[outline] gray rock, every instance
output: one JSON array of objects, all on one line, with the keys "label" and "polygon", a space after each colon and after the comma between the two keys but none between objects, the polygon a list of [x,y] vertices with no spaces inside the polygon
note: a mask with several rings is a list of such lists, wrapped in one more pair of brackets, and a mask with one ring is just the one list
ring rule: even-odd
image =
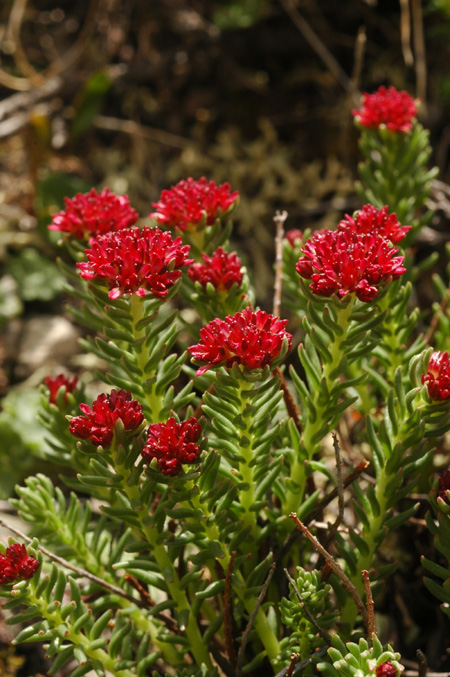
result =
[{"label": "gray rock", "polygon": [[58,316],[40,316],[25,321],[18,351],[15,373],[16,378],[20,380],[27,378],[37,369],[46,366],[49,372],[57,365],[66,364],[73,355],[79,351],[78,342],[80,331],[65,318]]}]

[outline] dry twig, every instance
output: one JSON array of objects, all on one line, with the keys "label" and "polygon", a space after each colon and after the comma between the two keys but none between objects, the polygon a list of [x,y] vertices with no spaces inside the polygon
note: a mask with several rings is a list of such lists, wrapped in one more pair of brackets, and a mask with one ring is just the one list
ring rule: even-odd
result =
[{"label": "dry twig", "polygon": [[[308,516],[308,523],[311,523],[317,516],[321,514],[323,510],[339,493],[336,487],[326,495],[322,500],[317,503],[315,507]],[[288,536],[275,556],[276,561],[280,561],[290,549],[295,541],[299,538],[300,533],[297,529]],[[363,473],[366,468],[370,465],[368,461],[363,461],[344,479],[344,488],[350,485],[358,477]]]},{"label": "dry twig", "polygon": [[28,79],[32,86],[40,86],[46,79],[39,73],[38,73],[30,63],[26,55],[21,43],[20,35],[25,12],[28,0],[14,0],[10,14],[6,35],[7,40],[11,41],[14,46],[13,58],[20,72]]},{"label": "dry twig", "polygon": [[98,115],[93,119],[93,125],[100,129],[121,132],[129,135],[147,139],[153,141],[169,146],[177,148],[184,148],[190,143],[188,139],[162,130],[145,126],[131,120],[125,120],[108,116]]},{"label": "dry twig", "polygon": [[38,102],[49,98],[58,92],[63,85],[63,78],[56,76],[46,81],[43,85],[25,92],[17,93],[10,96],[0,102],[0,120],[19,111],[27,112],[31,108]]},{"label": "dry twig", "polygon": [[331,527],[324,546],[327,549],[332,542],[340,524],[342,522],[344,515],[344,485],[342,477],[342,466],[340,452],[340,448],[337,436],[333,431],[332,435],[335,454],[337,482],[338,502],[338,515],[334,523]]},{"label": "dry twig", "polygon": [[70,67],[76,63],[89,44],[91,37],[97,26],[96,16],[101,0],[91,0],[85,15],[85,21],[76,41],[63,56],[56,59],[40,74],[29,62],[21,43],[20,36],[27,0],[14,0],[13,6],[10,15],[8,27],[8,37],[14,45],[13,57],[19,70],[25,77],[13,76],[0,68],[0,84],[11,89],[24,92],[29,90],[38,85],[45,84],[46,79],[65,72]]},{"label": "dry twig", "polygon": [[286,673],[286,677],[292,677],[293,671],[296,664],[297,664],[301,657],[299,653],[293,653],[291,656],[291,660]]},{"label": "dry twig", "polygon": [[368,618],[368,635],[370,646],[373,642],[373,636],[377,634],[376,631],[374,609],[374,604],[370,582],[369,573],[367,570],[362,570],[361,574],[363,578],[366,597],[366,603]]},{"label": "dry twig", "polygon": [[367,610],[356,588],[332,556],[320,543],[317,539],[299,519],[296,513],[292,513],[288,516],[296,523],[297,527],[308,539],[314,547],[326,561],[332,570],[339,578],[344,588],[352,597],[363,619],[364,625],[369,633],[369,623]]},{"label": "dry twig", "polygon": [[364,60],[364,56],[366,44],[366,30],[365,26],[360,26],[357,33],[354,52],[354,62],[351,80],[352,86],[352,96],[355,96],[359,90]]},{"label": "dry twig", "polygon": [[320,39],[307,22],[300,14],[293,1],[294,0],[280,0],[281,4],[305,39],[327,67],[332,74],[347,92],[351,91],[352,87],[351,80],[343,70],[338,62],[328,49],[322,40]]},{"label": "dry twig", "polygon": [[283,258],[282,254],[284,230],[284,224],[288,215],[287,211],[281,212],[277,210],[273,219],[276,225],[275,250],[276,248],[275,267],[275,279],[274,288],[273,311],[273,315],[278,317],[280,314],[282,291],[282,280]]},{"label": "dry twig", "polygon": [[425,107],[426,98],[427,92],[427,70],[425,50],[425,45],[422,8],[422,0],[412,0],[413,34],[415,57],[416,85],[417,97],[422,100],[424,109]]},{"label": "dry twig", "polygon": [[[291,673],[292,677],[297,674],[300,674],[308,666],[313,664],[312,657],[309,657],[296,664],[294,662],[295,668]],[[288,673],[290,666],[283,668],[280,672],[275,675],[275,677],[290,677]],[[320,650],[316,651],[313,655],[314,658],[318,658],[323,656],[327,651],[327,647],[322,647]],[[291,659],[292,662],[292,656]]]},{"label": "dry twig", "polygon": [[410,67],[414,65],[414,60],[411,48],[411,19],[409,1],[411,0],[400,0],[401,14],[401,21],[400,25],[401,31],[401,39],[403,56],[406,66]]},{"label": "dry twig", "polygon": [[[328,493],[315,507],[309,516],[309,521],[315,520],[316,515],[319,515],[328,504],[338,496],[338,488],[336,487]],[[367,469],[370,464],[367,460],[362,460],[355,469],[353,469],[345,479],[343,483],[345,488],[346,488]]]}]

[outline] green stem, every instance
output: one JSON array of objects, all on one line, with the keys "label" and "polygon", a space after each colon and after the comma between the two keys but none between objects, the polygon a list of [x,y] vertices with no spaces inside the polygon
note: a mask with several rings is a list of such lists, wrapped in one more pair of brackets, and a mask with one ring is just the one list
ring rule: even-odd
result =
[{"label": "green stem", "polygon": [[245,381],[240,381],[238,395],[240,402],[239,413],[241,416],[244,427],[238,430],[240,434],[239,441],[239,452],[244,461],[239,463],[239,469],[243,482],[247,484],[249,488],[240,490],[239,499],[244,511],[243,521],[244,527],[251,526],[253,536],[257,527],[255,511],[250,510],[255,502],[254,491],[254,465],[251,464],[253,460],[253,454],[254,436],[250,429],[252,421],[252,417],[250,413],[251,409],[246,410],[250,400],[243,394],[249,388],[250,384]]},{"label": "green stem", "polygon": [[[143,384],[154,376],[154,372],[149,373],[146,366],[151,356],[149,347],[145,342],[146,333],[144,328],[137,329],[138,322],[145,317],[144,308],[144,298],[131,294],[131,307],[132,329],[135,341],[142,341],[142,343],[133,348],[136,356],[137,365],[141,372]],[[145,403],[151,413],[152,422],[159,422],[161,411],[163,407],[163,397],[157,395],[155,391],[155,384],[150,388],[144,387],[145,397]]]},{"label": "green stem", "polygon": [[170,571],[170,578],[165,580],[171,597],[177,604],[178,610],[181,614],[184,610],[188,619],[185,631],[186,635],[189,640],[191,650],[199,668],[202,664],[211,669],[212,667],[208,652],[198,627],[197,620],[194,615],[187,597],[185,591],[180,588],[180,582],[172,561],[169,556],[163,545],[156,543],[158,534],[155,529],[149,529],[144,523],[144,519],[141,520],[141,528],[149,543],[152,549],[152,553],[161,571]]},{"label": "green stem", "polygon": [[[134,625],[144,632],[149,635],[154,645],[163,652],[166,658],[170,664],[176,664],[177,660],[177,653],[174,647],[167,643],[160,642],[158,639],[158,630],[152,618],[145,615],[137,605],[134,611],[129,611],[133,608],[128,600],[117,595],[117,603],[122,608],[127,610],[128,615],[132,618]],[[93,553],[86,545],[85,541],[78,540],[77,545],[77,563],[91,573],[111,584],[116,585],[117,581],[115,577],[111,575],[108,569],[99,562]],[[60,522],[58,531],[61,541],[72,547],[74,542],[72,533],[65,523]]]},{"label": "green stem", "polygon": [[[405,454],[400,445],[404,437],[407,420],[399,420],[397,433],[390,442],[392,452],[385,448],[386,456],[386,463],[378,469],[375,488],[375,497],[379,506],[378,516],[372,513],[369,517],[369,526],[364,526],[361,536],[369,549],[364,553],[359,550],[355,569],[356,573],[349,576],[361,596],[364,594],[364,585],[361,575],[361,571],[371,569],[376,554],[380,546],[380,536],[383,532],[386,516],[392,504],[393,494],[387,491],[388,485],[397,474],[397,469],[390,473],[386,472],[387,463],[392,453],[398,453]],[[341,621],[352,631],[357,615],[357,610],[352,598],[347,596],[341,614]],[[414,401],[414,408],[418,408],[425,403],[419,391]]]},{"label": "green stem", "polygon": [[[291,468],[290,479],[288,485],[287,496],[284,513],[288,515],[292,512],[297,512],[303,501],[306,477],[306,463],[312,459],[321,442],[313,443],[313,438],[323,427],[326,423],[327,409],[322,407],[319,403],[319,390],[311,391],[310,396],[317,415],[314,422],[308,417],[304,425],[303,433],[298,450]],[[329,391],[332,386],[330,375],[340,364],[345,353],[345,349],[342,344],[346,337],[350,324],[353,307],[357,297],[353,294],[348,303],[338,311],[338,324],[343,329],[343,334],[334,338],[327,347],[332,356],[330,361],[322,364],[322,378],[326,379]],[[293,529],[293,523],[289,520],[289,528]]]},{"label": "green stem", "polygon": [[111,657],[108,653],[101,649],[92,649],[90,640],[85,635],[80,632],[75,632],[72,626],[67,620],[62,619],[60,612],[60,606],[56,604],[50,605],[42,598],[38,598],[31,589],[28,589],[27,602],[28,606],[36,606],[39,610],[39,614],[48,621],[50,626],[55,630],[64,627],[65,629],[64,640],[70,642],[80,647],[89,659],[97,661],[109,672],[118,677],[135,677],[135,673],[128,670],[115,670],[114,665],[117,659]]},{"label": "green stem", "polygon": [[[273,662],[278,658],[281,650],[277,637],[269,623],[264,611],[260,608],[257,613],[254,626],[263,645],[267,653],[268,658]],[[222,549],[224,553],[224,557],[217,560],[226,575],[227,574],[231,559],[227,545],[221,540],[220,533],[216,523],[208,524],[206,518],[204,526],[206,535],[209,540],[214,540],[220,542]],[[235,590],[241,602],[245,607],[250,616],[257,602],[257,597],[249,597],[245,595],[246,583],[242,573],[236,568],[233,573],[239,583]],[[190,500],[193,507],[202,511],[207,519],[212,514],[207,511],[207,507],[201,503],[199,496],[195,493]],[[194,486],[190,483],[191,488]]]},{"label": "green stem", "polygon": [[[361,571],[371,569],[374,557],[379,547],[380,543],[377,537],[382,530],[388,508],[388,500],[390,497],[386,495],[385,489],[389,482],[393,476],[383,472],[377,480],[375,494],[380,507],[380,511],[378,516],[371,515],[370,525],[370,529],[363,528],[362,537],[368,547],[368,551],[365,553],[358,552],[358,558],[355,566],[356,574],[349,576],[361,597],[364,593],[364,583],[361,575]],[[349,633],[353,628],[356,621],[358,611],[352,597],[348,594],[341,612],[341,622],[347,626]]]},{"label": "green stem", "polygon": [[118,601],[122,608],[127,610],[127,614],[132,620],[135,626],[145,633],[149,635],[154,646],[158,648],[163,653],[165,658],[169,665],[175,665],[179,659],[178,654],[174,646],[166,642],[163,642],[158,639],[158,629],[155,625],[152,619],[145,615],[141,608],[136,608],[136,610],[129,612],[130,606],[126,599],[119,596]]},{"label": "green stem", "polygon": [[332,360],[323,364],[323,376],[328,382],[330,374],[337,368],[345,354],[347,350],[342,345],[346,338],[351,321],[351,316],[356,299],[356,295],[352,294],[350,300],[338,310],[338,316],[337,321],[344,333],[340,336],[335,336],[335,340],[330,342],[328,349],[330,351]]},{"label": "green stem", "polygon": [[158,531],[149,524],[149,518],[146,511],[142,510],[139,487],[135,485],[128,484],[128,480],[131,475],[131,470],[124,465],[116,464],[116,472],[123,477],[122,487],[136,513],[140,523],[140,529],[150,546],[153,555],[165,579],[171,597],[177,604],[179,613],[186,612],[187,622],[185,632],[190,644],[190,648],[198,666],[204,664],[211,670],[212,666],[207,648],[205,646],[195,618],[185,591],[181,589],[178,574],[164,546],[158,542]]}]

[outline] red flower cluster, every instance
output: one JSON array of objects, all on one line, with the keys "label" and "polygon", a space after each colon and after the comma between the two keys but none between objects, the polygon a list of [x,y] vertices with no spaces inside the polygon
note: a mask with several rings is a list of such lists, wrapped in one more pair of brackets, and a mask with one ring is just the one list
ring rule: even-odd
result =
[{"label": "red flower cluster", "polygon": [[139,296],[145,296],[148,292],[157,298],[164,298],[181,275],[181,267],[192,262],[192,259],[188,259],[189,245],[182,245],[180,236],[173,240],[170,233],[146,226],[142,230],[135,228],[105,235],[97,238],[92,244],[92,248],[85,251],[88,261],[77,264],[84,279],[104,281],[109,285],[109,298],[115,299],[126,293],[133,293]]},{"label": "red flower cluster", "polygon": [[117,391],[113,389],[109,395],[102,394],[92,403],[92,408],[85,404],[80,404],[80,410],[86,415],[73,417],[70,421],[69,427],[70,433],[79,439],[88,440],[95,446],[107,447],[112,443],[116,422],[120,419],[126,431],[133,431],[143,422],[144,416],[142,407],[136,400],[132,400],[131,395],[128,391],[123,390]]},{"label": "red flower cluster", "polygon": [[40,567],[40,563],[31,556],[28,556],[25,546],[18,543],[14,543],[6,549],[6,555],[0,554],[0,585],[14,582],[18,578],[30,579]]},{"label": "red flower cluster", "polygon": [[243,274],[241,271],[242,264],[238,256],[234,252],[228,253],[220,246],[211,257],[205,254],[202,254],[203,263],[195,263],[190,266],[188,270],[188,275],[193,282],[198,281],[205,290],[209,282],[217,291],[228,290],[235,284],[240,285],[243,279]]},{"label": "red flower cluster", "polygon": [[45,384],[49,390],[49,403],[57,405],[57,394],[60,388],[64,388],[64,402],[67,406],[67,393],[72,393],[75,389],[78,382],[78,378],[76,377],[70,379],[63,374],[59,374],[54,378],[47,376],[45,379]]},{"label": "red flower cluster", "polygon": [[168,419],[166,423],[151,424],[148,429],[148,440],[142,451],[143,458],[150,462],[153,458],[157,459],[160,470],[164,475],[173,476],[178,474],[182,468],[182,464],[191,464],[197,461],[200,449],[197,443],[201,436],[201,427],[196,418],[192,417],[185,421],[178,424],[174,418]]},{"label": "red flower cluster", "polygon": [[426,374],[421,376],[422,384],[427,384],[429,397],[433,400],[442,401],[450,398],[450,359],[447,352],[436,352],[431,355],[428,366],[428,370]]},{"label": "red flower cluster", "polygon": [[379,128],[382,124],[392,131],[401,132],[410,131],[412,127],[412,121],[417,113],[417,107],[413,98],[405,91],[399,91],[392,87],[387,88],[382,86],[373,94],[364,93],[362,97],[362,108],[351,111],[357,122],[363,126],[371,128]]},{"label": "red flower cluster", "polygon": [[139,217],[138,213],[131,207],[127,196],[117,196],[107,188],[103,189],[99,195],[94,187],[90,192],[83,194],[77,194],[73,199],[65,198],[66,209],[53,216],[52,223],[48,229],[67,233],[80,240],[86,240],[93,237],[127,228],[135,224]]},{"label": "red flower cluster", "polygon": [[149,215],[168,228],[175,228],[181,231],[192,231],[202,226],[210,226],[219,218],[227,214],[235,204],[238,198],[239,192],[230,193],[230,186],[227,182],[219,186],[213,181],[209,181],[204,176],[196,181],[192,177],[182,181],[168,190],[163,190],[158,202],[152,203],[157,211]]},{"label": "red flower cluster", "polygon": [[395,667],[391,662],[385,662],[376,667],[376,677],[395,677],[398,675],[398,671]]},{"label": "red flower cluster", "polygon": [[350,228],[338,231],[325,230],[314,234],[301,249],[305,256],[300,258],[295,268],[301,277],[313,280],[310,289],[318,295],[328,297],[334,294],[343,297],[350,293],[355,293],[358,299],[367,303],[374,299],[385,282],[391,278],[396,279],[407,270],[402,266],[403,256],[394,256],[398,250],[392,247],[390,242],[376,233],[359,235]]},{"label": "red flower cluster", "polygon": [[208,323],[200,332],[200,343],[190,347],[190,351],[195,360],[207,363],[197,370],[197,375],[201,375],[212,367],[224,365],[230,367],[235,364],[239,364],[249,369],[256,369],[272,364],[286,348],[291,349],[292,336],[284,330],[288,320],[281,320],[262,311],[254,311],[248,307],[232,316],[227,316],[224,320],[217,318]]},{"label": "red flower cluster", "polygon": [[352,230],[358,234],[377,234],[388,239],[394,244],[401,241],[411,229],[411,226],[401,226],[395,213],[388,214],[388,206],[378,209],[370,204],[366,204],[353,217],[347,214],[344,219],[338,225],[337,230]]},{"label": "red flower cluster", "polygon": [[446,493],[450,490],[450,469],[440,474],[438,483],[437,498],[441,498],[443,500],[450,505],[450,501]]},{"label": "red flower cluster", "polygon": [[302,240],[303,236],[303,234],[301,230],[297,229],[291,229],[286,232],[285,235],[286,240],[288,241],[292,248],[294,248],[298,242]]}]

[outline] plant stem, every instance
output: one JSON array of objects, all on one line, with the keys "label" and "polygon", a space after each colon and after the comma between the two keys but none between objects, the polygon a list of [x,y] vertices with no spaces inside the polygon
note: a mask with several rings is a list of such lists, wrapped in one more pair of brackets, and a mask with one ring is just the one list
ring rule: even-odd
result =
[{"label": "plant stem", "polygon": [[[313,422],[309,416],[304,424],[303,434],[301,440],[300,445],[291,468],[290,480],[287,489],[287,497],[284,511],[287,516],[292,512],[297,512],[299,507],[302,503],[305,489],[306,473],[305,463],[313,458],[321,442],[313,442],[313,438],[323,427],[327,422],[324,416],[327,410],[319,404],[319,390],[315,389],[310,394],[313,406],[317,413],[316,418]],[[345,347],[341,346],[345,340],[351,321],[351,314],[356,298],[353,294],[352,299],[338,311],[338,323],[344,333],[340,336],[335,336],[327,347],[331,355],[331,361],[322,364],[322,378],[326,379],[329,391],[333,385],[329,375],[339,366],[345,353]],[[287,521],[287,524],[291,530],[291,523]]]},{"label": "plant stem", "polygon": [[[144,310],[144,297],[139,297],[132,293],[131,298],[131,306],[132,329],[134,338],[136,342],[141,341],[141,343],[131,347],[136,356],[137,364],[141,372],[143,386],[155,375],[154,372],[149,373],[146,366],[151,356],[151,351],[145,340],[146,335],[145,328],[137,329],[137,324],[145,317]],[[155,393],[154,385],[150,389],[144,386],[145,398],[145,403],[150,411],[152,422],[159,422],[161,410],[163,406],[163,398]]]},{"label": "plant stem", "polygon": [[[269,623],[263,610],[259,607],[255,620],[254,626],[271,662],[276,660],[280,653],[280,647],[277,637]],[[220,533],[216,523],[208,524],[208,519],[205,519],[204,529],[208,539],[220,542],[222,549],[224,553],[224,557],[216,560],[220,565],[226,575],[231,559],[231,555],[227,545],[221,540]],[[233,570],[233,575],[237,578],[239,585],[234,588],[240,600],[244,605],[249,615],[251,614],[257,603],[257,598],[253,596],[250,598],[245,595],[246,583],[242,574],[237,568]],[[192,505],[203,512],[206,518],[210,517],[211,513],[207,510],[207,506],[201,503],[198,494],[194,494],[190,500]]]},{"label": "plant stem", "polygon": [[[388,502],[390,497],[386,495],[385,489],[392,477],[392,475],[385,473],[383,468],[380,475],[377,479],[375,490],[375,495],[380,507],[379,516],[372,515],[369,529],[363,528],[362,537],[368,547],[366,554],[359,552],[355,568],[356,573],[350,577],[357,590],[361,596],[364,592],[364,583],[361,577],[361,571],[370,569],[372,565],[374,556],[380,544],[377,538],[379,534],[382,530],[388,508]],[[342,623],[346,624],[350,633],[355,624],[357,615],[357,609],[353,600],[350,596],[347,596],[341,612],[341,619]]]},{"label": "plant stem", "polygon": [[[177,662],[177,654],[175,649],[172,645],[159,641],[157,636],[158,630],[152,618],[147,616],[137,605],[132,612],[133,605],[130,599],[117,594],[117,603],[122,608],[127,610],[127,614],[132,619],[135,626],[150,636],[152,642],[156,647],[163,652],[167,660],[174,664]],[[97,560],[94,554],[86,545],[84,541],[80,541],[78,544],[77,556],[80,563],[88,572],[103,580],[112,587],[115,587],[116,579],[110,572],[101,562]],[[73,545],[73,535],[67,526],[63,521],[58,524],[61,541],[70,546]]]},{"label": "plant stem", "polygon": [[50,626],[55,629],[65,627],[64,640],[72,643],[76,646],[80,646],[88,658],[97,661],[110,673],[118,677],[133,677],[135,673],[128,670],[115,670],[114,665],[117,659],[111,657],[108,653],[101,649],[92,649],[90,645],[90,641],[85,635],[80,632],[75,632],[68,620],[62,619],[60,612],[60,606],[56,604],[50,605],[42,598],[38,598],[31,589],[28,589],[27,602],[27,606],[36,606],[39,610],[39,614],[48,621]]},{"label": "plant stem", "polygon": [[[352,581],[360,594],[364,593],[364,583],[360,573],[364,570],[369,571],[373,564],[373,560],[383,538],[383,532],[386,516],[392,504],[393,496],[387,489],[389,484],[397,474],[396,468],[389,474],[386,470],[388,460],[393,453],[399,453],[404,454],[401,444],[407,423],[405,419],[398,421],[398,432],[390,441],[390,450],[385,447],[386,461],[384,465],[380,465],[377,474],[375,488],[375,497],[379,507],[378,515],[372,513],[369,517],[369,525],[363,527],[361,536],[369,549],[364,553],[358,551],[357,561],[355,565],[355,572],[351,577]],[[342,622],[348,624],[349,632],[353,629],[356,619],[357,611],[351,599],[347,598],[342,610],[341,617]],[[416,408],[425,403],[419,391],[414,402]]]},{"label": "plant stem", "polygon": [[158,531],[149,523],[149,518],[146,512],[142,509],[139,486],[127,484],[132,471],[124,465],[116,464],[116,472],[123,476],[122,490],[128,498],[140,522],[140,529],[150,546],[152,554],[164,576],[171,598],[176,602],[179,612],[186,612],[187,620],[185,632],[190,644],[190,648],[198,666],[204,664],[211,670],[212,666],[208,651],[205,645],[185,591],[181,589],[178,574],[163,544],[158,543]]},{"label": "plant stem", "polygon": [[253,450],[254,436],[250,429],[252,418],[250,413],[249,398],[244,394],[248,390],[249,384],[245,381],[240,381],[238,395],[240,402],[240,406],[239,410],[244,426],[239,432],[239,453],[245,462],[239,464],[239,470],[243,480],[248,485],[248,489],[242,489],[239,494],[241,506],[244,508],[244,527],[251,526],[253,535],[257,527],[256,520],[256,513],[251,509],[255,501],[254,496],[254,466],[251,464],[253,460]]}]

